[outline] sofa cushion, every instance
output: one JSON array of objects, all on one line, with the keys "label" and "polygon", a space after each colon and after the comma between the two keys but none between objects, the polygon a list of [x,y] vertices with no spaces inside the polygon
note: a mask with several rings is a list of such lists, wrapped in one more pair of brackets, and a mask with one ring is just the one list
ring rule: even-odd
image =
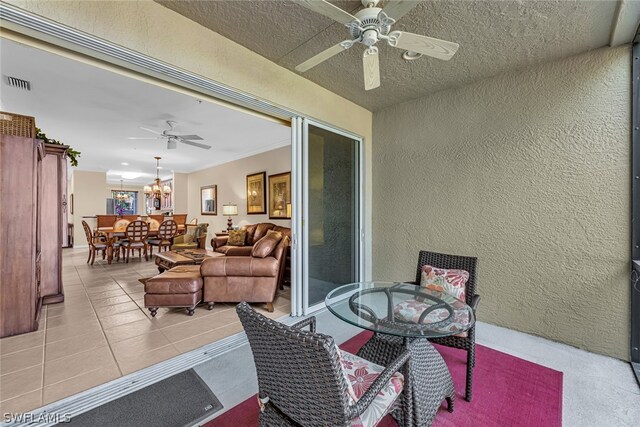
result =
[{"label": "sofa cushion", "polygon": [[253,245],[254,241],[254,237],[255,231],[258,225],[259,224],[252,224],[244,227],[242,229],[246,230],[247,234],[246,237],[246,244],[249,245]]},{"label": "sofa cushion", "polygon": [[228,246],[243,246],[245,245],[246,237],[247,233],[246,230],[231,230],[229,233],[229,237],[227,243]]},{"label": "sofa cushion", "polygon": [[146,293],[153,294],[174,294],[195,293],[201,290],[203,285],[203,280],[200,274],[200,266],[179,266],[173,268],[147,280],[144,285]]},{"label": "sofa cushion", "polygon": [[267,232],[272,229],[275,225],[271,223],[258,223],[255,232],[253,236],[253,239],[251,244],[255,244],[256,243],[265,236],[266,236]]},{"label": "sofa cushion", "polygon": [[230,256],[250,256],[253,249],[253,247],[251,246],[223,246],[223,248],[226,248],[225,252],[225,255]]},{"label": "sofa cushion", "polygon": [[268,256],[273,253],[276,248],[278,244],[282,239],[282,233],[269,230],[265,236],[255,243],[251,252],[251,257],[264,258]]},{"label": "sofa cushion", "polygon": [[272,257],[262,258],[257,258],[242,256],[237,257],[226,256],[224,257],[214,257],[205,259],[200,267],[200,274],[204,277],[223,277],[228,276],[251,277],[276,277],[278,270],[278,260]]},{"label": "sofa cushion", "polygon": [[421,281],[420,286],[436,291],[445,292],[460,300],[465,301],[465,289],[466,283],[469,277],[469,273],[465,270],[449,269],[444,269],[438,268],[428,265],[424,265],[422,268]]}]

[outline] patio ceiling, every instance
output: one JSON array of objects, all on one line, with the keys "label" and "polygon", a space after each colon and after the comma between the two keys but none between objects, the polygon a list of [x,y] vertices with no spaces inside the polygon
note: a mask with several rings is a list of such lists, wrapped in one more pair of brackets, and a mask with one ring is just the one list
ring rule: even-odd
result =
[{"label": "patio ceiling", "polygon": [[[410,63],[400,58],[402,51],[385,45],[380,46],[381,87],[371,91],[364,91],[361,59],[363,47],[359,44],[303,74],[308,79],[373,111],[437,91],[461,85],[507,71],[605,46],[611,43],[630,42],[629,35],[614,37],[622,6],[618,1],[586,1],[549,0],[542,1],[425,1],[402,18],[393,28],[457,42],[461,46],[455,57],[448,62],[425,57]],[[315,54],[347,38],[347,30],[341,25],[289,1],[205,1],[183,0],[177,1],[155,0],[160,4],[232,40],[290,70]],[[339,7],[352,12],[362,8],[360,1],[332,1]]]}]

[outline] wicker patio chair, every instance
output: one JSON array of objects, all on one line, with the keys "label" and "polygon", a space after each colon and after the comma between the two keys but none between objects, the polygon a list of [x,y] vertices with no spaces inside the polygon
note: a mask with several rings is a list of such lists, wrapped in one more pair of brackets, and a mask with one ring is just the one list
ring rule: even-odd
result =
[{"label": "wicker patio chair", "polygon": [[[481,297],[476,293],[477,277],[477,258],[465,256],[444,254],[422,250],[419,254],[416,275],[415,284],[420,286],[422,270],[423,265],[430,265],[434,267],[445,269],[458,269],[467,271],[469,274],[469,278],[465,286],[465,302],[472,307],[475,316],[476,308]],[[454,348],[466,350],[467,354],[466,385],[465,390],[465,400],[471,402],[472,393],[473,368],[475,364],[475,325],[467,331],[467,336],[452,336],[430,339],[431,342]]]},{"label": "wicker patio chair", "polygon": [[[343,363],[340,358],[355,357],[338,349],[332,337],[315,332],[315,317],[311,317],[291,326],[284,325],[255,312],[246,302],[236,305],[236,310],[246,332],[254,358],[259,384],[258,398],[261,405],[260,427],[287,426],[321,427],[330,426],[350,426],[353,419],[361,416],[366,417],[365,411],[374,409],[380,402],[379,392],[388,390],[391,379],[402,378],[399,373],[409,360],[409,351],[404,352],[385,368],[378,367],[381,371],[379,375],[355,403],[350,397],[351,386],[343,370]],[[391,404],[399,395],[390,397],[389,406],[392,410],[403,410]],[[311,327],[309,332],[300,329],[307,326]],[[396,401],[405,403],[407,399],[401,398]],[[361,362],[372,363],[360,358]],[[375,420],[375,426],[379,421],[377,416]]]}]

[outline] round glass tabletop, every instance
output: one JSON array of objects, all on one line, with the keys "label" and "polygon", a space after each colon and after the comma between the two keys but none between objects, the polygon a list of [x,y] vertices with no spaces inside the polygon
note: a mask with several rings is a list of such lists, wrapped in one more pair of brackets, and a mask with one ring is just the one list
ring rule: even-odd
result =
[{"label": "round glass tabletop", "polygon": [[421,337],[432,338],[448,336],[463,333],[472,327],[475,322],[473,311],[466,303],[446,293],[431,290],[408,283],[390,282],[361,282],[340,286],[329,293],[325,300],[328,309],[339,318],[355,326],[380,333],[405,337]]}]

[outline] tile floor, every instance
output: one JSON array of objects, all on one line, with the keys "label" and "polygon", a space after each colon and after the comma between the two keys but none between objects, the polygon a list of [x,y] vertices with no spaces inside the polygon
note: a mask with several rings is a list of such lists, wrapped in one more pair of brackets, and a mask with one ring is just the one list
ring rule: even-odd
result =
[{"label": "tile floor", "polygon": [[[87,249],[76,248],[63,250],[63,281],[65,302],[42,307],[39,331],[0,339],[0,412],[24,412],[61,399],[236,333],[242,329],[232,304],[218,304],[211,312],[204,306],[198,307],[194,316],[187,316],[184,310],[172,309],[159,309],[156,317],[152,318],[144,307],[144,289],[138,279],[158,274],[154,261],[131,259],[129,264],[115,262],[110,265],[98,259],[93,266],[86,265]],[[290,292],[288,287],[276,300],[274,313],[267,313],[261,304],[255,306],[270,317],[277,318],[290,313]]]}]

